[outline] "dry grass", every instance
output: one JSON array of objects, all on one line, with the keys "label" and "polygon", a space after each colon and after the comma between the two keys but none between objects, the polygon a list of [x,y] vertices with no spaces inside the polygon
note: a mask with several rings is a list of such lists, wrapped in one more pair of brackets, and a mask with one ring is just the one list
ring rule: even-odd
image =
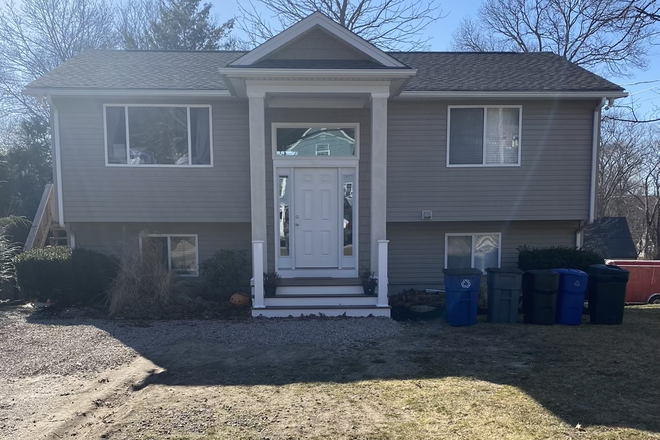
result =
[{"label": "dry grass", "polygon": [[110,315],[128,314],[137,308],[150,307],[162,307],[172,303],[175,295],[174,279],[162,262],[162,251],[146,240],[142,243],[141,251],[121,262],[120,269],[110,289],[108,297]]},{"label": "dry grass", "polygon": [[427,439],[660,439],[660,306],[629,307],[622,326],[593,326],[587,323],[579,327],[516,325],[491,325],[481,321],[474,327],[452,328],[440,321],[409,324],[400,337],[353,349],[321,350],[313,346],[261,347],[221,347],[188,340],[151,360],[167,369],[133,395],[107,434],[110,439],[345,439],[395,440]]}]

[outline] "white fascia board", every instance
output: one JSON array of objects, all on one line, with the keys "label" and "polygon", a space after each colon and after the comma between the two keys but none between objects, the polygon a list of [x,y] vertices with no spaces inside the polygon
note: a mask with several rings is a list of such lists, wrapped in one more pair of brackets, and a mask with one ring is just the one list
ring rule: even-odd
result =
[{"label": "white fascia board", "polygon": [[446,98],[525,98],[529,99],[538,98],[563,98],[586,99],[599,99],[604,97],[614,99],[627,97],[628,93],[624,91],[564,91],[556,92],[552,91],[542,92],[522,92],[488,91],[403,91],[398,97],[398,99]]},{"label": "white fascia board", "polygon": [[230,65],[251,65],[310,30],[315,26],[319,26],[344,42],[378,62],[390,67],[406,67],[405,65],[347,29],[343,27],[321,13],[315,12],[309,16],[265,42],[253,50],[233,61]]},{"label": "white fascia board", "polygon": [[354,78],[395,79],[399,79],[408,78],[416,75],[417,69],[313,69],[267,69],[245,68],[220,68],[219,72],[229,78],[284,78],[288,79],[292,78],[299,79],[311,78],[346,79]]},{"label": "white fascia board", "polygon": [[247,80],[246,87],[247,96],[264,96],[269,93],[276,94],[322,94],[326,93],[335,94],[378,94],[390,96],[390,85],[389,81],[253,81]]},{"label": "white fascia board", "polygon": [[152,89],[94,89],[72,88],[27,88],[23,90],[23,95],[34,96],[87,96],[91,97],[96,96],[123,96],[156,97],[231,97],[229,90],[174,90]]}]

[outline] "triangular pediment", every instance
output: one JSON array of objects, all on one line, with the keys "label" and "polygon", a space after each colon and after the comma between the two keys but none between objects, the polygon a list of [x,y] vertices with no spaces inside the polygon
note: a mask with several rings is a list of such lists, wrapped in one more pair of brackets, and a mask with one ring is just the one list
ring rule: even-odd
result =
[{"label": "triangular pediment", "polygon": [[[270,60],[339,60],[351,62],[370,62],[373,67],[402,68],[406,66],[378,48],[335,22],[321,13],[317,12],[297,23],[231,63],[230,66],[255,66]],[[272,66],[274,61],[269,61]]]}]

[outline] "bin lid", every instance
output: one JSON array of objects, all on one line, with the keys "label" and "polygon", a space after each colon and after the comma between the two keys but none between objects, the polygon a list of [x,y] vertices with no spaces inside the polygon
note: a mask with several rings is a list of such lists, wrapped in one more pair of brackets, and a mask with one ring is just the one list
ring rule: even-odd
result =
[{"label": "bin lid", "polygon": [[525,271],[526,274],[541,275],[548,275],[552,276],[558,274],[552,270],[548,269],[532,269],[534,270],[529,270]]},{"label": "bin lid", "polygon": [[443,269],[443,274],[451,276],[470,276],[481,275],[483,274],[481,270],[474,268],[455,268],[453,269]]},{"label": "bin lid", "polygon": [[589,266],[589,273],[598,274],[613,275],[617,275],[628,276],[630,272],[629,271],[618,266],[612,265],[597,264]]},{"label": "bin lid", "polygon": [[486,272],[490,273],[501,274],[514,274],[516,275],[523,274],[523,271],[517,268],[499,268],[493,267],[491,268],[486,268]]},{"label": "bin lid", "polygon": [[578,269],[559,268],[557,269],[551,269],[555,272],[559,273],[563,275],[572,275],[585,276],[588,274]]}]

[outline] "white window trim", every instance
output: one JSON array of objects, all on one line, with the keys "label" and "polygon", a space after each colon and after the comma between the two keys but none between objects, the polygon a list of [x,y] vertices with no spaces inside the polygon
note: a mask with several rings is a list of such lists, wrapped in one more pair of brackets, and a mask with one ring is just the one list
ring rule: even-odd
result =
[{"label": "white window trim", "polygon": [[498,252],[498,268],[502,267],[501,266],[502,238],[502,232],[465,232],[461,233],[445,233],[444,252],[444,268],[447,269],[448,257],[448,238],[452,236],[472,236],[471,261],[471,267],[474,267],[474,237],[480,235],[494,235],[498,236],[499,245]]},{"label": "white window trim", "polygon": [[[212,109],[212,105],[208,104],[135,104],[105,103],[103,107],[104,142],[105,162],[105,167],[128,167],[155,168],[159,167],[170,168],[212,168],[214,164],[213,122]],[[188,152],[189,163],[192,161],[191,148],[192,150],[191,139],[190,114],[190,108],[209,108],[209,134],[210,156],[210,164],[200,164],[196,165],[191,163],[185,165],[169,164],[115,164],[109,163],[108,152],[108,147],[107,120],[106,111],[107,107],[123,107],[125,111],[127,162],[130,161],[130,145],[129,130],[128,107],[181,107],[187,109]]]},{"label": "white window trim", "polygon": [[[300,162],[299,166],[313,166],[318,164],[318,160],[335,162],[339,166],[351,166],[343,163],[353,163],[357,164],[360,156],[360,123],[300,123],[271,123],[272,159],[277,162],[290,161],[295,161]],[[277,128],[351,128],[355,129],[355,154],[352,156],[296,156],[277,155]],[[317,165],[320,166],[327,166],[332,167],[335,165]]]},{"label": "white window trim", "polygon": [[[447,112],[447,129],[446,152],[446,166],[449,168],[461,168],[484,167],[521,167],[522,136],[522,123],[523,105],[449,105]],[[482,164],[450,164],[450,141],[451,119],[451,108],[475,108],[484,109],[483,151]],[[515,108],[519,109],[519,121],[518,144],[518,161],[514,164],[485,164],[485,143],[487,116],[486,108]]]},{"label": "white window trim", "polygon": [[180,277],[186,277],[188,278],[199,277],[199,241],[198,234],[147,234],[139,237],[139,249],[141,253],[143,245],[143,237],[167,237],[168,267],[168,272],[172,274],[171,262],[171,238],[184,237],[194,237],[195,239],[196,262],[195,263],[195,274],[180,274],[178,273],[173,275]]}]

